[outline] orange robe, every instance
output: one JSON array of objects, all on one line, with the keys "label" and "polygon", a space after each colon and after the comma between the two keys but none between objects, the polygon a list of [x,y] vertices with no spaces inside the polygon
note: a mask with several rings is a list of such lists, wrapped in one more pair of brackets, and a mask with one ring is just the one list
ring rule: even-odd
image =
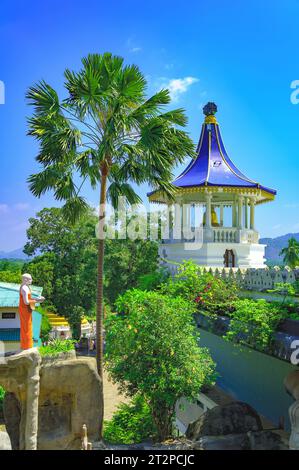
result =
[{"label": "orange robe", "polygon": [[[32,311],[30,305],[26,305],[23,298],[21,291],[20,293],[19,307],[20,321],[20,343],[21,349],[28,349],[33,347],[33,342],[32,321]],[[28,298],[30,302],[31,299],[31,293],[28,293]]]}]

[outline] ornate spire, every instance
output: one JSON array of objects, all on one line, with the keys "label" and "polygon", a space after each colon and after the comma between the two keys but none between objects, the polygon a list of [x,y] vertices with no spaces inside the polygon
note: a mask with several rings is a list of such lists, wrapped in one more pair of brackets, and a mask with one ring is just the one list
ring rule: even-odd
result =
[{"label": "ornate spire", "polygon": [[205,123],[208,124],[217,124],[217,121],[215,115],[217,111],[217,106],[216,104],[212,102],[208,102],[203,108],[203,112],[206,117],[205,119]]}]

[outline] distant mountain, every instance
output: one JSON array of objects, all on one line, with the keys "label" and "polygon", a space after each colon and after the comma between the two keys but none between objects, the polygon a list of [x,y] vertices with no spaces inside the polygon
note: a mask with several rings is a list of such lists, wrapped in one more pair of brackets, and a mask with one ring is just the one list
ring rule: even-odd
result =
[{"label": "distant mountain", "polygon": [[283,258],[279,256],[280,251],[285,247],[287,246],[288,242],[289,239],[293,237],[294,238],[299,242],[299,233],[290,233],[285,235],[274,238],[261,238],[259,242],[263,244],[267,245],[265,253],[266,259],[271,262],[276,261],[281,263]]},{"label": "distant mountain", "polygon": [[20,259],[24,260],[28,259],[28,256],[23,253],[23,248],[19,248],[21,249],[12,250],[14,251],[8,252],[0,251],[0,259]]}]

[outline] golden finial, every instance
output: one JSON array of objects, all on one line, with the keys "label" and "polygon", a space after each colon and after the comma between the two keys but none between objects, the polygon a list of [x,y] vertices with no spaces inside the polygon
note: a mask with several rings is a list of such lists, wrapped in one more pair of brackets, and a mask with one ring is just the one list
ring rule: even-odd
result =
[{"label": "golden finial", "polygon": [[204,115],[206,116],[205,119],[205,123],[208,124],[217,124],[217,119],[216,121],[215,113],[217,112],[217,108],[216,104],[212,102],[208,102],[204,107],[203,110]]}]

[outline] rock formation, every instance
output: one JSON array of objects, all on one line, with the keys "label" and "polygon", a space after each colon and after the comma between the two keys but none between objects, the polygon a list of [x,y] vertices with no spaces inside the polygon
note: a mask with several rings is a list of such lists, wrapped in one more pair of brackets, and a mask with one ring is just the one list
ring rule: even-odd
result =
[{"label": "rock formation", "polygon": [[41,358],[37,349],[31,349],[4,359],[5,363],[0,364],[0,383],[8,393],[4,402],[4,414],[7,431],[10,437],[13,449],[30,450],[38,449],[42,450],[71,449],[81,449],[81,434],[82,426],[86,423],[90,439],[98,439],[100,418],[103,412],[103,406],[101,400],[101,381],[96,369],[95,359],[83,357],[77,359],[75,353],[67,356],[63,355],[45,358]]}]

